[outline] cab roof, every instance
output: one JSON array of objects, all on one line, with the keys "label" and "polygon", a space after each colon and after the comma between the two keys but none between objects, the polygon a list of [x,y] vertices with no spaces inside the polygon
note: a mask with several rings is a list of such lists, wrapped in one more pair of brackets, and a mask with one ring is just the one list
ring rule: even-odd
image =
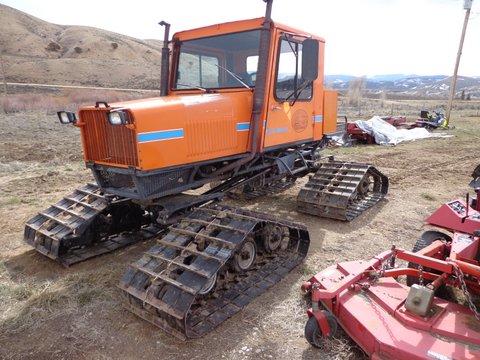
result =
[{"label": "cab roof", "polygon": [[[258,18],[222,23],[178,32],[174,34],[173,38],[180,41],[183,41],[212,36],[225,34],[246,31],[261,28],[265,18],[263,17]],[[289,33],[307,36],[322,42],[325,42],[324,38],[315,35],[307,32],[303,31],[272,21],[273,27]]]}]

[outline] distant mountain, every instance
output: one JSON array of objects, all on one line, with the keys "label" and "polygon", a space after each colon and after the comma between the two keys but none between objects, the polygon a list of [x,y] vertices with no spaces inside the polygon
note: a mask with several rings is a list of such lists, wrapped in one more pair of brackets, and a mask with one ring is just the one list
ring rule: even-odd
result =
[{"label": "distant mountain", "polygon": [[[450,87],[451,77],[444,75],[436,75],[424,76],[414,75],[388,74],[386,75],[377,75],[364,78],[364,86],[367,91],[371,93],[378,93],[382,92],[393,93],[405,96],[419,97],[444,97],[448,96]],[[473,98],[480,98],[480,77],[471,77],[459,76],[457,82],[456,93],[460,94],[464,91],[465,95],[469,95]],[[349,75],[326,75],[325,80],[326,86],[332,88],[340,90],[346,90],[350,87],[350,82],[357,78]]]},{"label": "distant mountain", "polygon": [[370,79],[368,80],[381,82],[384,81],[395,81],[409,77],[415,77],[416,75],[396,74],[387,74],[383,75],[375,75],[367,78]]}]

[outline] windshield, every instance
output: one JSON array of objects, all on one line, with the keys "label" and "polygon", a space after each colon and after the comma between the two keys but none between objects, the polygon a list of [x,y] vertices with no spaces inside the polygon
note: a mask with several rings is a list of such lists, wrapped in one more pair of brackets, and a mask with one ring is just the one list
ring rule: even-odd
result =
[{"label": "windshield", "polygon": [[206,89],[255,87],[256,75],[258,64],[260,29],[243,32],[185,41],[180,43],[180,51],[178,59],[177,75],[173,86],[175,90],[194,89],[202,88]]}]

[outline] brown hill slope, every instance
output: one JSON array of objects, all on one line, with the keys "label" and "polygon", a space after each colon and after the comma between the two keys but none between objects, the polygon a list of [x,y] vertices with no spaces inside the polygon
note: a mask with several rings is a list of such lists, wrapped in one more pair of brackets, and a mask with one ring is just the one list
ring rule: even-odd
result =
[{"label": "brown hill slope", "polygon": [[58,25],[49,23],[7,6],[0,4],[0,51],[5,64],[6,81],[54,84],[67,84],[138,88],[158,88],[160,68],[160,42],[153,40],[144,41],[123,35],[91,27]]}]

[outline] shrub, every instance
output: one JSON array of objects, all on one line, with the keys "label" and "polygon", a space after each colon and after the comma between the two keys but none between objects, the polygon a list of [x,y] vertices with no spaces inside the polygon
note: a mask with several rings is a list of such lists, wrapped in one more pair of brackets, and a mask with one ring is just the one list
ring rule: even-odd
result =
[{"label": "shrub", "polygon": [[46,49],[47,51],[51,51],[55,52],[60,50],[61,48],[61,46],[57,43],[53,41],[52,41],[47,45]]}]

